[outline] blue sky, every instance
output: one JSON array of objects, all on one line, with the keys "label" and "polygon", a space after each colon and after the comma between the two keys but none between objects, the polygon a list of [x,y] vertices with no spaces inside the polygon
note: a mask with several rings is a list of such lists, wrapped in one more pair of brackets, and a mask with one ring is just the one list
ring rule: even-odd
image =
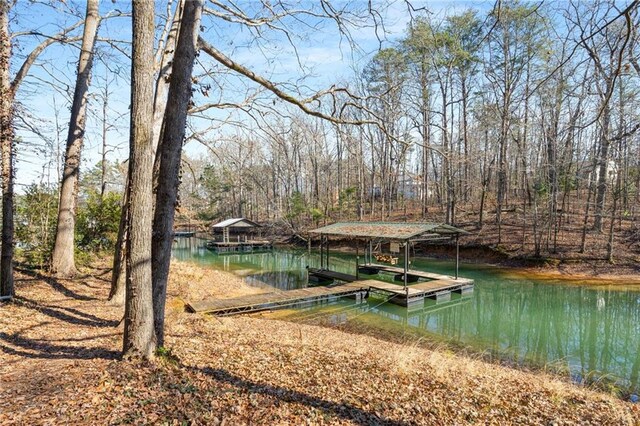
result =
[{"label": "blue sky", "polygon": [[[299,87],[307,94],[329,87],[333,83],[354,79],[354,69],[361,69],[381,45],[386,46],[401,38],[411,18],[405,0],[381,2],[374,6],[384,22],[384,31],[371,25],[371,15],[367,26],[349,28],[356,49],[340,34],[334,22],[302,15],[284,20],[283,24],[288,29],[291,40],[281,31],[265,29],[259,38],[245,26],[231,23],[208,15],[203,18],[203,37],[220,50],[238,62],[273,81]],[[46,164],[46,143],[60,144],[63,151],[68,124],[69,104],[74,82],[78,51],[75,45],[54,45],[43,54],[18,94],[24,113],[19,113],[40,131],[41,136],[21,129],[18,134],[24,142],[18,148],[17,190],[21,191],[24,185],[43,180],[43,172],[50,182],[57,180],[55,166]],[[99,34],[100,39],[114,39],[119,41],[113,47],[101,40],[97,48],[99,59],[95,62],[91,92],[91,107],[98,112],[88,118],[82,170],[87,170],[99,160],[101,147],[100,98],[106,80],[110,80],[108,120],[112,126],[107,133],[111,159],[124,160],[128,150],[129,61],[120,50],[127,51],[131,34],[129,17],[117,17],[103,21]],[[18,0],[10,27],[13,32],[34,31],[49,35],[78,21],[84,14],[84,2],[70,1],[53,3],[48,6],[25,0]],[[219,78],[223,90],[213,84],[209,100],[201,96],[195,102],[211,102],[218,98],[227,102],[238,102],[256,86],[234,77]],[[413,2],[416,7],[425,7],[435,15],[453,14],[471,7],[489,10],[494,2],[483,1]],[[43,38],[26,36],[15,39],[13,67],[19,67],[24,56]],[[102,1],[101,14],[130,11],[129,1]],[[186,146],[187,155],[198,156],[206,151],[195,142]],[[247,14],[258,13],[259,2],[239,2]],[[203,57],[196,66],[196,75],[211,69],[211,62]],[[353,11],[367,7],[367,2],[359,0],[351,3],[347,10]],[[160,17],[166,13],[166,2],[157,2],[157,12]],[[221,133],[236,131],[232,126],[215,131]],[[317,3],[301,3],[300,9]],[[337,2],[336,8],[344,7],[348,4]],[[220,118],[228,113],[224,111],[216,115]],[[81,34],[80,28],[73,34]]]}]

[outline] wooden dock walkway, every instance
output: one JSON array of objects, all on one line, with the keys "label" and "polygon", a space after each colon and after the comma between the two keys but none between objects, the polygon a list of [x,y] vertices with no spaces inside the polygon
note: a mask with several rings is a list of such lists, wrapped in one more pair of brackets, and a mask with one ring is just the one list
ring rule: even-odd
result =
[{"label": "wooden dock walkway", "polygon": [[405,288],[400,285],[371,279],[348,282],[332,286],[322,286],[244,296],[227,299],[219,299],[188,303],[186,308],[192,312],[220,315],[228,315],[276,309],[301,303],[325,301],[343,297],[353,297],[359,300],[367,297],[372,291],[388,298],[389,302],[410,308],[419,308],[424,306],[424,298],[434,298],[438,300],[446,300],[450,299],[451,292],[467,293],[473,289],[473,281],[467,279],[453,280],[437,280],[415,284]]},{"label": "wooden dock walkway", "polygon": [[187,309],[192,312],[213,314],[217,315],[227,315],[260,311],[274,309],[306,302],[317,302],[334,298],[350,296],[365,298],[368,289],[366,285],[357,283],[350,283],[331,287],[315,287],[250,295],[227,299],[221,299],[207,300],[199,302],[187,303]]}]

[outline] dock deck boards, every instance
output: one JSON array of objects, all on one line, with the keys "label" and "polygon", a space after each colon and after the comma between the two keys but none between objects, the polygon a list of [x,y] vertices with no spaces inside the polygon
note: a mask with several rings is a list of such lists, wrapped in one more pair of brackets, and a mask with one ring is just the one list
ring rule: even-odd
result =
[{"label": "dock deck boards", "polygon": [[330,287],[315,287],[250,295],[227,299],[222,299],[206,300],[199,302],[188,303],[187,307],[190,311],[200,313],[209,313],[221,315],[245,312],[254,312],[308,301],[325,299],[327,298],[354,295],[358,293],[364,293],[368,290],[366,286],[353,283]]},{"label": "dock deck boards", "polygon": [[[409,275],[431,280],[442,281],[450,281],[458,283],[465,282],[469,284],[473,283],[473,280],[459,277],[458,279],[452,276],[441,274],[417,270],[410,269],[406,272]],[[367,263],[359,266],[363,268],[372,269],[384,272],[389,272],[399,274],[404,274],[404,269],[399,267]],[[411,286],[414,287],[427,283],[421,283]]]},{"label": "dock deck boards", "polygon": [[467,279],[455,279],[442,275],[443,279],[423,282],[409,286],[405,289],[402,285],[372,279],[355,281],[356,277],[345,274],[336,273],[332,275],[340,274],[354,279],[354,281],[342,283],[338,285],[313,287],[284,291],[276,291],[262,294],[250,295],[227,299],[219,299],[188,303],[187,307],[191,312],[225,315],[273,309],[305,302],[325,300],[334,297],[365,295],[372,291],[386,294],[391,302],[407,306],[412,306],[423,301],[425,297],[431,297],[454,291],[461,291],[473,285],[473,280]]}]

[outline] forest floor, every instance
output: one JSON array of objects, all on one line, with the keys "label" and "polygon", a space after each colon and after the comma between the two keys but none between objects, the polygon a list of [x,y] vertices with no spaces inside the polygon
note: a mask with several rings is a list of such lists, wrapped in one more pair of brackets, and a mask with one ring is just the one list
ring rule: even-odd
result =
[{"label": "forest floor", "polygon": [[605,425],[640,424],[640,406],[565,381],[543,373],[526,372],[455,354],[445,349],[435,350],[385,341],[370,336],[354,335],[333,329],[251,317],[216,318],[184,312],[184,301],[264,291],[250,287],[235,275],[176,262],[172,265],[166,323],[167,350],[152,363],[120,360],[123,309],[105,301],[109,290],[109,270],[103,267],[86,270],[86,276],[72,280],[58,280],[34,271],[18,270],[15,302],[0,304],[0,424],[136,424],[149,423],[190,424],[345,424],[368,425],[519,424],[582,424]]}]

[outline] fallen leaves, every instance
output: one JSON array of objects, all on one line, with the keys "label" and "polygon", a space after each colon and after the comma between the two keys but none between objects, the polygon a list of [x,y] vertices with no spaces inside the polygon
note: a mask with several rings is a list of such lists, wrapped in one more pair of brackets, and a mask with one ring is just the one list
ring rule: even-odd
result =
[{"label": "fallen leaves", "polygon": [[[435,424],[638,424],[640,417],[638,406],[565,383],[548,375],[522,372],[449,353],[413,347],[331,329],[281,321],[242,317],[216,319],[172,310],[167,317],[166,343],[172,350],[172,358],[148,365],[107,356],[120,350],[122,330],[111,325],[122,317],[121,309],[105,303],[108,283],[93,282],[91,287],[67,280],[54,287],[35,279],[17,290],[28,302],[1,306],[0,314],[0,424],[197,424],[218,425],[260,424],[388,424],[392,425]],[[192,280],[214,287],[200,294],[220,292],[229,283],[224,274],[212,275],[189,267],[183,280],[179,273],[173,276],[170,294],[182,296],[176,283]],[[66,296],[55,289],[66,288]]]}]

